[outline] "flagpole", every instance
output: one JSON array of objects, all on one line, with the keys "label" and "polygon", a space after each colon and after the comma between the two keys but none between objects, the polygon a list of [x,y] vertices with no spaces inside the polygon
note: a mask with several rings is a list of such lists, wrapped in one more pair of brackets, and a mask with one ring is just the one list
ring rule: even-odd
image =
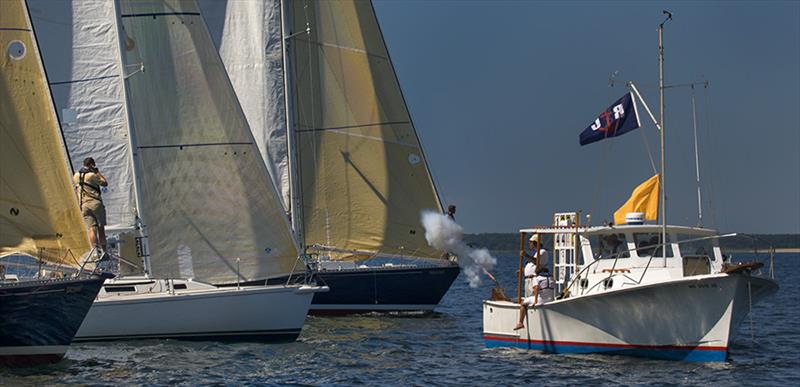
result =
[{"label": "flagpole", "polygon": [[663,34],[664,24],[668,21],[672,19],[672,14],[664,9],[663,13],[667,15],[665,20],[659,24],[658,31],[659,76],[660,112],[660,123],[661,129],[660,134],[661,156],[661,174],[660,178],[661,204],[662,236],[661,240],[662,248],[662,255],[664,267],[667,267],[666,254],[667,241],[666,234],[666,207],[665,160],[665,147],[664,94],[664,57]]}]

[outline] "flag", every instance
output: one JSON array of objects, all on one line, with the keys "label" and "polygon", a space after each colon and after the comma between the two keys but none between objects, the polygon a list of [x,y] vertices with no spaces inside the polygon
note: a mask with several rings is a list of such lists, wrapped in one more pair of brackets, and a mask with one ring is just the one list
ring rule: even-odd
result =
[{"label": "flag", "polygon": [[618,136],[640,127],[640,123],[636,106],[632,93],[629,92],[614,103],[597,117],[593,123],[580,134],[580,145],[584,145],[598,141],[606,138]]},{"label": "flag", "polygon": [[645,220],[656,220],[658,213],[659,191],[659,175],[657,174],[635,188],[627,202],[620,207],[614,214],[614,224],[626,224],[626,215],[631,212],[643,212],[645,215]]}]

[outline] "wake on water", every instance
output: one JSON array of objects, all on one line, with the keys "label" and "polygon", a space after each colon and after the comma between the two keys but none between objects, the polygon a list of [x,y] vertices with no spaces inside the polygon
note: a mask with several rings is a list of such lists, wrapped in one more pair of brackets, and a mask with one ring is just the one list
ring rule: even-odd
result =
[{"label": "wake on water", "polygon": [[429,245],[436,249],[450,252],[458,257],[458,263],[468,280],[470,287],[475,288],[481,285],[480,272],[484,270],[488,271],[493,269],[497,261],[485,248],[474,249],[468,246],[463,240],[463,228],[447,216],[438,212],[428,211],[422,211],[421,220],[425,230],[425,237]]}]

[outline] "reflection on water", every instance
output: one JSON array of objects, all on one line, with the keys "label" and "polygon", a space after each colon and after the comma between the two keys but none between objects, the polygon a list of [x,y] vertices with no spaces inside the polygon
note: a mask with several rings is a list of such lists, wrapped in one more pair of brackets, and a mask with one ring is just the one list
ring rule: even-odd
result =
[{"label": "reflection on water", "polygon": [[[776,261],[776,274],[781,287],[778,293],[756,306],[753,314],[754,332],[746,320],[732,349],[732,360],[726,363],[689,363],[600,355],[549,355],[517,349],[485,349],[481,337],[481,300],[489,294],[491,285],[485,284],[477,289],[470,289],[462,278],[458,279],[435,314],[424,316],[310,317],[298,343],[267,345],[250,343],[226,344],[212,342],[148,341],[73,345],[64,362],[55,365],[25,370],[0,370],[0,385],[85,384],[236,384],[246,383],[305,384],[456,384],[467,385],[490,384],[540,384],[545,378],[548,385],[603,384],[695,384],[718,383],[757,384],[796,384],[800,379],[800,362],[795,350],[800,346],[800,331],[796,323],[800,285],[788,279],[792,264],[800,262],[800,254],[779,255]],[[496,273],[506,289],[513,289],[516,254],[501,254]]]}]

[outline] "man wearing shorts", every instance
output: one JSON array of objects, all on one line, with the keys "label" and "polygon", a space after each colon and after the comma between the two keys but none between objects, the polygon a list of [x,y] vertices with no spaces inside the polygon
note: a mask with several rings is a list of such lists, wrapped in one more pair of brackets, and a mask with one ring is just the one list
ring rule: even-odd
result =
[{"label": "man wearing shorts", "polygon": [[106,224],[106,216],[105,207],[102,201],[101,192],[101,188],[108,185],[107,179],[100,173],[93,158],[89,157],[84,160],[83,166],[73,177],[73,181],[79,198],[82,215],[89,229],[89,234],[92,244],[105,251],[106,245],[106,237],[104,228]]}]

